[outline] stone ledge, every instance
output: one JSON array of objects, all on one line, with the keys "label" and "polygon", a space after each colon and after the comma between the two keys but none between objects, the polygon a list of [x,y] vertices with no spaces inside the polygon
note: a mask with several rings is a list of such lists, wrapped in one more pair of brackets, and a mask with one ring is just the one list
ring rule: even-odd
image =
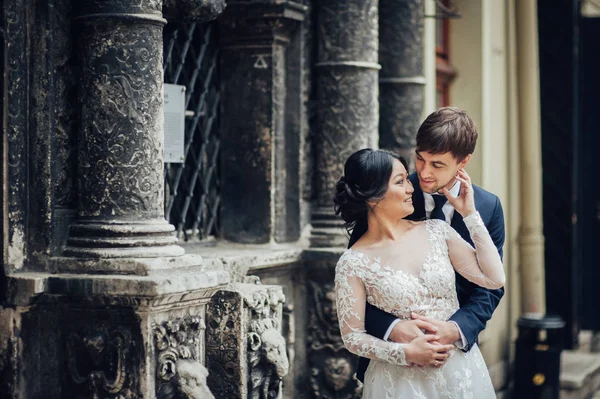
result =
[{"label": "stone ledge", "polygon": [[566,350],[562,352],[560,380],[561,392],[561,399],[572,399],[587,398],[600,387],[600,354],[580,353]]},{"label": "stone ledge", "polygon": [[216,262],[213,260],[205,261],[202,256],[186,254],[178,256],[157,257],[99,258],[100,259],[69,257],[52,257],[47,261],[48,269],[51,273],[71,273],[76,274],[84,272],[86,274],[125,275],[149,276],[166,271],[170,273],[174,270],[181,270],[200,267],[205,268],[211,268],[215,266],[208,264]]},{"label": "stone ledge", "polygon": [[80,297],[114,297],[114,301],[118,302],[120,297],[124,302],[131,302],[126,298],[138,298],[140,303],[150,304],[167,303],[184,300],[207,298],[215,291],[224,287],[230,282],[229,273],[223,269],[223,265],[216,260],[210,260],[194,267],[190,267],[167,270],[158,270],[146,276],[126,275],[64,273],[58,274],[25,272],[8,275],[8,302],[15,305],[26,306],[32,303],[34,298],[43,294],[52,295],[62,295]]},{"label": "stone ledge", "polygon": [[255,271],[263,269],[296,263],[301,261],[306,250],[304,246],[296,244],[271,244],[261,245],[239,244],[227,242],[218,242],[215,247],[208,247],[191,244],[184,244],[182,245],[188,254],[201,254],[203,258],[207,260],[212,259],[222,263],[224,270],[230,273],[232,282],[242,282],[249,271]]}]

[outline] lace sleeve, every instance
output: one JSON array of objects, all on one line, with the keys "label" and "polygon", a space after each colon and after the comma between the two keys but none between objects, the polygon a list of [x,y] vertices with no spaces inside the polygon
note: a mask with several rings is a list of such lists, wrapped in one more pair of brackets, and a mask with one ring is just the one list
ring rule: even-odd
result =
[{"label": "lace sleeve", "polygon": [[379,339],[366,333],[364,322],[366,298],[366,291],[362,279],[362,273],[360,268],[365,267],[357,261],[343,256],[338,263],[336,268],[335,283],[337,309],[341,334],[345,347],[351,352],[359,356],[375,360],[380,360],[399,365],[407,365],[404,350],[404,344],[389,342]]},{"label": "lace sleeve", "polygon": [[472,240],[475,245],[475,250],[450,226],[446,224],[448,232],[447,241],[450,260],[454,268],[457,272],[468,280],[483,287],[493,289],[501,288],[505,283],[505,274],[501,259],[485,225],[478,212],[476,212],[463,219],[470,234]]}]

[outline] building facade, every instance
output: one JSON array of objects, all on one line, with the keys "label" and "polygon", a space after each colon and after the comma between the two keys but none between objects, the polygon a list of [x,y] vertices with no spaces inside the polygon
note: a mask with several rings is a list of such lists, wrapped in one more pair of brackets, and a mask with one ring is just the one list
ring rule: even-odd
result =
[{"label": "building facade", "polygon": [[[504,205],[507,228],[505,264],[509,278],[506,296],[481,338],[481,346],[497,392],[508,387],[516,320],[524,311],[544,312],[546,304],[542,195],[537,10],[534,2],[501,1],[367,0],[104,0],[2,0],[3,174],[3,223],[0,324],[0,391],[12,398],[278,398],[360,398],[361,386],[354,376],[356,359],[344,349],[339,332],[333,286],[334,268],[348,237],[333,213],[332,192],[348,155],[363,147],[386,147],[411,159],[419,122],[441,104],[465,108],[480,128],[480,141],[468,170],[476,183],[498,195]],[[184,153],[181,161],[165,163],[163,83],[181,85],[185,93]]]}]

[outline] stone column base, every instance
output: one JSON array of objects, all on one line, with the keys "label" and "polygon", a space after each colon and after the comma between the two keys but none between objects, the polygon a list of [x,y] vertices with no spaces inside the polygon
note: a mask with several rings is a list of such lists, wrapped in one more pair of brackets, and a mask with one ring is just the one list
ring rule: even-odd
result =
[{"label": "stone column base", "polygon": [[[198,264],[199,257],[195,257],[194,266],[169,269],[146,270],[146,275],[137,275],[20,273],[9,275],[7,303],[13,307],[0,309],[0,351],[5,357],[0,362],[1,382],[0,391],[8,393],[7,398],[130,398],[168,398],[180,395],[191,398],[213,398],[206,385],[207,372],[204,366],[206,305],[216,291],[225,287],[230,279],[219,260]],[[168,259],[153,259],[158,264],[170,264]]]},{"label": "stone column base", "polygon": [[333,207],[330,208],[317,208],[313,210],[311,223],[312,225],[310,237],[310,246],[314,248],[333,247],[347,247],[349,240],[349,236],[343,226],[342,218],[333,214]]}]

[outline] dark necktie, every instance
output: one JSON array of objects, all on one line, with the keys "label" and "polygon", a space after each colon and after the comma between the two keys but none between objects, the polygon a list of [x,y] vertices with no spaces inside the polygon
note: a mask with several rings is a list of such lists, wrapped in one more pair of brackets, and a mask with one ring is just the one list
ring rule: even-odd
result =
[{"label": "dark necktie", "polygon": [[442,210],[442,209],[444,205],[447,201],[447,199],[445,195],[432,195],[432,197],[435,203],[435,206],[433,210],[432,210],[429,218],[432,219],[439,219],[445,221],[446,219],[445,215]]}]

